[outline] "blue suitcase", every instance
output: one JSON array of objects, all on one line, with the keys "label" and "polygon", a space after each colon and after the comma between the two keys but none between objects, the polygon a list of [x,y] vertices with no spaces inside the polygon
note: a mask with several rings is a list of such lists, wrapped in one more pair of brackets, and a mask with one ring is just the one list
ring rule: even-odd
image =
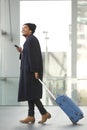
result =
[{"label": "blue suitcase", "polygon": [[54,96],[42,81],[39,79],[40,83],[44,86],[47,91],[55,101],[58,106],[64,111],[69,118],[73,124],[76,124],[78,121],[84,117],[84,115],[80,108],[67,96],[65,95],[58,96],[56,99]]},{"label": "blue suitcase", "polygon": [[83,114],[83,113],[79,107],[67,96],[66,95],[62,95],[56,98],[56,102],[59,106],[67,115],[72,122],[74,124],[75,124],[81,119],[84,117]]}]

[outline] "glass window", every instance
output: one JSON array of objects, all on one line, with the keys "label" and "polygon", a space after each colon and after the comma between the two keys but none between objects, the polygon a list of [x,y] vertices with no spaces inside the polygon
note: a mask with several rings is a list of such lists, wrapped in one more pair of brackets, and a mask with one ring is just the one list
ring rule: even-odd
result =
[{"label": "glass window", "polygon": [[[21,1],[20,4],[20,31],[21,29],[23,24],[27,22],[34,22],[37,26],[37,28],[35,34],[38,38],[39,39],[43,55],[44,69],[44,76],[62,76],[66,75],[69,71],[66,70],[71,67],[68,66],[69,63],[67,62],[71,60],[70,59],[68,60],[70,53],[70,49],[71,49],[69,37],[70,33],[69,31],[71,23],[71,1]],[[25,39],[21,36],[21,32],[20,35],[20,42],[21,46],[22,46]],[[55,66],[55,70],[54,68]]]}]

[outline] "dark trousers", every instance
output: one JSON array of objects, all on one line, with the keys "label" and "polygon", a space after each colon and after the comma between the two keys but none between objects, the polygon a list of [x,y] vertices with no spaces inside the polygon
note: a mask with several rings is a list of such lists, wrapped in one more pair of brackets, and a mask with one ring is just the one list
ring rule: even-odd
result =
[{"label": "dark trousers", "polygon": [[28,103],[29,108],[28,112],[28,116],[34,116],[35,113],[34,112],[35,105],[36,105],[38,109],[41,114],[42,115],[47,113],[47,112],[42,103],[40,100],[41,99],[37,99],[35,100],[29,100]]}]

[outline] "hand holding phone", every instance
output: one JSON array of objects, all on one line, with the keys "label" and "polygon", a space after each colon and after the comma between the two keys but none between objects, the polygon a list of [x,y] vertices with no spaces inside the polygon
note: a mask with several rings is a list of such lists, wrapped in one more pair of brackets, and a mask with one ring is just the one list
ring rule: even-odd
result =
[{"label": "hand holding phone", "polygon": [[19,53],[22,53],[22,48],[17,45],[14,45]]}]

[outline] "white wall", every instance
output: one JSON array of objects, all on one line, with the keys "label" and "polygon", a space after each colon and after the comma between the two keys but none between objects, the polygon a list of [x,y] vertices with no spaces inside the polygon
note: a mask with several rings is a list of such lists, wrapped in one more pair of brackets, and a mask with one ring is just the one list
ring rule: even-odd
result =
[{"label": "white wall", "polygon": [[[0,13],[0,77],[4,76],[7,77],[15,77],[19,75],[19,65],[18,54],[14,46],[14,44],[19,44],[20,28],[20,22],[19,17],[20,19],[19,14],[20,16],[19,7],[19,0],[1,0],[0,3],[0,10],[1,8]],[[6,32],[6,34],[3,34],[2,31]]]},{"label": "white wall", "polygon": [[[19,44],[20,40],[20,5],[19,7],[20,1],[18,0],[0,0],[0,105],[16,105],[18,104],[17,99],[18,86],[19,68],[19,55],[17,51],[14,46],[14,44]],[[7,78],[2,78],[5,77]]]}]

